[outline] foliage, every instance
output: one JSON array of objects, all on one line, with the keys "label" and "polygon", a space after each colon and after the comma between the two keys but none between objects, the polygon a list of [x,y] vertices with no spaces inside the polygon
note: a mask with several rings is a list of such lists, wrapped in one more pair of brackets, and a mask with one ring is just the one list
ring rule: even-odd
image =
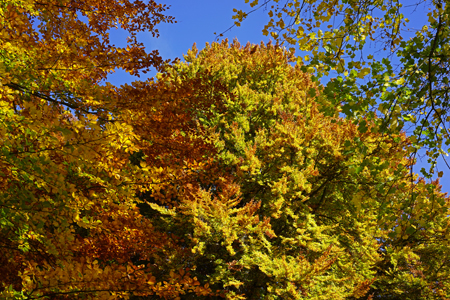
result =
[{"label": "foliage", "polygon": [[[0,91],[0,298],[16,299],[350,299],[374,297],[380,299],[444,299],[449,296],[448,233],[449,199],[440,192],[438,183],[426,184],[411,176],[407,148],[411,143],[404,134],[384,135],[376,130],[376,120],[362,120],[358,123],[339,118],[343,108],[335,105],[299,64],[293,66],[294,56],[277,46],[215,43],[199,52],[194,46],[183,61],[165,65],[155,51],[148,55],[135,38],[137,31],[146,29],[156,34],[155,24],[173,19],[163,15],[165,7],[150,0],[148,4],[138,1],[0,1],[2,32],[0,43],[1,82]],[[117,88],[101,82],[116,66],[137,75],[152,66],[160,69],[157,80],[138,81]],[[116,48],[108,42],[108,29],[117,24],[130,31],[128,48]]]},{"label": "foliage", "polygon": [[[141,166],[159,174],[160,180],[152,182],[149,191],[140,197],[148,205],[141,205],[141,211],[153,219],[161,218],[165,229],[179,237],[187,251],[170,268],[187,270],[211,290],[210,297],[216,293],[230,299],[350,299],[370,297],[392,299],[444,299],[448,292],[448,261],[446,257],[449,199],[439,192],[438,184],[415,183],[410,174],[411,161],[407,159],[409,142],[403,133],[390,137],[373,131],[374,124],[366,121],[367,131],[359,132],[358,125],[339,117],[340,107],[329,117],[332,106],[298,65],[292,67],[293,56],[275,45],[242,45],[224,43],[208,45],[200,53],[195,47],[184,57],[185,61],[167,67],[156,81],[126,86],[121,97],[129,102],[130,119],[139,120],[134,129],[144,138],[141,145]],[[192,299],[187,293],[183,298]]]},{"label": "foliage", "polygon": [[[423,169],[422,173],[429,179],[434,172],[439,155],[445,160],[450,142],[449,131],[450,109],[448,70],[449,66],[449,9],[448,1],[438,0],[416,1],[371,1],[365,0],[337,1],[315,0],[306,1],[290,0],[281,3],[277,0],[271,1],[246,1],[251,7],[266,8],[270,19],[263,29],[263,33],[289,46],[293,50],[297,47],[303,54],[296,59],[305,64],[304,69],[318,77],[328,76],[332,78],[326,86],[324,92],[335,105],[343,105],[343,112],[350,118],[365,116],[377,124],[377,131],[395,133],[412,126],[414,131],[410,133],[414,155],[421,149],[426,149],[430,166],[429,170]],[[235,10],[234,22],[238,25],[250,14],[240,10]],[[414,16],[413,23],[408,18],[410,14]]]},{"label": "foliage", "polygon": [[[150,221],[142,218],[136,205],[136,184],[140,181],[139,169],[129,164],[129,155],[137,151],[131,126],[120,121],[113,111],[118,110],[116,92],[111,85],[99,83],[115,68],[123,68],[135,75],[161,63],[156,51],[147,54],[135,37],[139,30],[149,30],[156,34],[155,24],[164,21],[171,22],[172,18],[162,15],[165,7],[154,2],[80,1],[18,1],[0,1],[1,30],[0,49],[1,84],[0,89],[0,183],[0,248],[0,298],[92,298],[97,299],[118,297],[133,292],[170,296],[178,290],[191,289],[189,285],[174,288],[172,283],[156,282],[154,275],[136,264],[137,252],[142,259],[157,259],[162,255],[159,247],[175,249],[165,233],[155,230]],[[130,38],[126,48],[115,47],[109,43],[108,30],[118,25],[129,32]]]}]

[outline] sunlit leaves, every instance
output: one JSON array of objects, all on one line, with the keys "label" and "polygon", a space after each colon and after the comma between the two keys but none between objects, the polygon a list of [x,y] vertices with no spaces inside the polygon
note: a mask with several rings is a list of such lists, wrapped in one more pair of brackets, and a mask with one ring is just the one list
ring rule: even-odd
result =
[{"label": "sunlit leaves", "polygon": [[[173,19],[162,14],[166,7],[153,2],[110,2],[46,1],[1,1],[0,6],[0,70],[0,225],[1,247],[0,266],[1,298],[57,298],[69,294],[74,297],[104,299],[121,297],[133,290],[137,294],[178,295],[184,288],[173,291],[170,283],[155,279],[150,269],[143,264],[134,264],[132,258],[139,254],[143,261],[156,256],[155,245],[170,241],[155,231],[148,220],[143,220],[136,207],[136,186],[149,179],[128,162],[130,154],[138,150],[136,143],[138,139],[131,125],[119,120],[117,101],[114,89],[110,84],[99,84],[114,68],[122,68],[136,75],[161,62],[156,52],[148,54],[135,39],[136,32],[146,29],[157,35],[156,24]],[[108,30],[118,25],[128,31],[131,37],[126,48],[117,48],[109,43]]]},{"label": "sunlit leaves", "polygon": [[[422,174],[431,179],[437,157],[447,155],[449,139],[447,115],[448,110],[448,31],[449,11],[448,4],[443,1],[420,1],[414,2],[398,1],[299,1],[293,0],[285,2],[272,1],[252,3],[266,9],[270,19],[262,30],[265,35],[303,51],[301,55],[308,55],[303,59],[297,60],[306,64],[309,71],[319,78],[325,76],[344,76],[343,84],[327,83],[326,93],[335,93],[344,90],[348,97],[339,99],[347,104],[346,108],[343,112],[350,118],[362,116],[374,118],[380,103],[386,104],[385,110],[380,113],[383,121],[375,119],[381,131],[399,132],[406,123],[418,129],[408,134],[416,136],[415,148],[428,150],[429,156],[430,168]],[[415,17],[421,28],[417,31],[406,16],[413,7],[416,13]],[[416,116],[404,122],[401,116],[409,114]],[[240,11],[240,21],[249,15]],[[398,107],[401,111],[394,111]]]},{"label": "sunlit leaves", "polygon": [[[425,223],[430,214],[422,215],[422,206],[411,206],[410,197],[439,204],[442,209],[438,223],[445,224],[446,201],[434,185],[416,184],[407,171],[411,164],[406,158],[408,142],[404,135],[388,136],[376,131],[376,124],[369,119],[347,121],[339,118],[339,113],[347,108],[334,106],[301,68],[287,63],[296,58],[276,45],[245,45],[222,43],[210,44],[200,51],[195,48],[189,51],[184,61],[167,68],[157,83],[149,83],[150,92],[143,95],[154,114],[141,118],[171,127],[184,134],[167,135],[166,142],[173,143],[166,155],[177,163],[163,167],[161,181],[153,189],[150,206],[157,211],[170,231],[185,237],[190,249],[192,262],[197,267],[192,272],[231,299],[271,298],[328,297],[332,294],[342,298],[367,296],[374,292],[372,285],[385,291],[390,283],[398,284],[406,274],[390,275],[388,265],[394,258],[402,264],[408,256],[415,255],[415,264],[426,263],[426,257],[421,257],[422,246],[411,241],[409,250],[401,248],[392,252],[395,258],[383,254],[387,249],[421,234],[417,229],[417,222]],[[196,151],[184,152],[176,145],[184,145],[186,137],[195,142],[199,132],[207,144],[198,144],[208,155]],[[160,146],[148,144],[146,151],[156,164],[162,164],[165,155],[152,153]],[[434,267],[430,265],[421,284],[429,284]],[[331,96],[335,102],[346,96],[344,90]],[[428,244],[426,251],[437,254],[436,244]],[[177,116],[172,115],[169,107],[180,108]],[[162,143],[157,134],[152,134],[152,140]],[[156,114],[162,103],[163,111]],[[266,283],[255,288],[260,281]]]},{"label": "sunlit leaves", "polygon": [[[146,54],[134,36],[141,28],[157,34],[154,24],[172,19],[163,15],[164,5],[108,1],[104,6],[93,2],[43,2],[17,1],[2,5],[1,57],[0,148],[0,267],[1,297],[99,299],[151,297],[161,299],[207,299],[219,297],[230,299],[349,299],[376,296],[407,297],[418,294],[424,299],[448,295],[448,198],[440,192],[438,183],[427,184],[409,171],[414,162],[406,157],[421,141],[387,129],[401,128],[403,122],[420,122],[424,135],[432,136],[436,120],[418,119],[413,113],[402,115],[407,100],[416,96],[409,80],[397,75],[388,59],[371,63],[371,69],[362,61],[344,58],[340,50],[352,56],[370,36],[370,21],[391,30],[401,22],[393,18],[380,21],[365,16],[358,19],[358,27],[340,37],[320,27],[321,21],[328,22],[334,14],[328,2],[318,7],[315,16],[302,25],[314,32],[290,32],[294,44],[296,34],[306,42],[301,46],[312,51],[308,65],[295,64],[296,57],[279,45],[266,44],[241,46],[238,42],[212,43],[200,51],[194,46],[182,60],[162,66],[156,53]],[[99,83],[117,66],[137,75],[151,66],[161,67],[156,80],[138,81],[119,87]],[[121,50],[108,44],[107,30],[119,25],[131,33],[129,45]],[[272,24],[283,30],[271,34],[277,38],[292,27],[282,11],[271,10]],[[324,89],[313,74],[335,68],[343,72]],[[418,76],[436,76],[425,66],[414,66],[417,55],[410,62]],[[427,46],[425,28],[408,47]],[[358,8],[352,1],[338,8],[353,17]],[[370,108],[377,103],[386,118],[377,118]],[[292,19],[301,4],[288,1]],[[396,2],[381,9],[395,16]],[[358,79],[371,78],[360,90],[355,88]],[[435,107],[436,117],[444,117],[445,108]],[[430,21],[438,30],[438,15],[431,14]],[[245,13],[237,11],[236,23],[246,18]],[[434,157],[441,152],[430,148],[429,156]],[[37,29],[31,24],[33,19],[40,20]],[[438,48],[429,48],[427,53],[438,53]],[[346,18],[344,24],[352,24],[352,18]],[[342,112],[352,118],[340,118]]]}]

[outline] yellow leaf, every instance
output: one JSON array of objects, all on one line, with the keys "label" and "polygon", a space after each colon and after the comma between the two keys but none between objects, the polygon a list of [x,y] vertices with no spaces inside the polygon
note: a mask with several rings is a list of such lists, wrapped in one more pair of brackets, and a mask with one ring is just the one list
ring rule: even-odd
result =
[{"label": "yellow leaf", "polygon": [[398,79],[396,82],[397,85],[402,85],[405,81],[406,80],[402,77],[403,78]]}]

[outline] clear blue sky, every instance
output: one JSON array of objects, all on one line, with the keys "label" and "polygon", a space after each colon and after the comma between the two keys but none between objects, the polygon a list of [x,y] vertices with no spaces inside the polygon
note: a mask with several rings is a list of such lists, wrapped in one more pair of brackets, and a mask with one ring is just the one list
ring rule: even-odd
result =
[{"label": "clear blue sky", "polygon": [[[153,38],[150,33],[141,33],[137,36],[149,52],[157,48],[164,59],[181,58],[195,42],[198,48],[202,49],[206,42],[210,43],[214,41],[216,36],[213,32],[220,33],[225,31],[234,24],[233,15],[233,8],[249,11],[251,7],[242,0],[230,0],[226,1],[208,0],[185,1],[175,0],[170,3],[164,2],[172,6],[166,11],[167,15],[175,16],[177,24],[159,24],[160,38]],[[243,22],[241,27],[234,27],[223,35],[230,40],[237,38],[241,44],[266,42],[270,39],[262,35],[262,29],[269,19],[264,8],[253,13]],[[426,22],[427,7],[407,7],[409,0],[405,0],[405,16],[412,21],[407,25],[415,29],[420,29]],[[155,72],[143,74],[138,78],[121,71],[118,71],[107,78],[113,85],[119,85],[137,80],[144,80],[155,75]],[[450,172],[441,160],[438,166],[446,175],[440,180],[444,191],[450,192]],[[118,30],[111,33],[111,40],[118,46],[124,46],[127,36],[125,32]],[[414,170],[417,174],[422,166],[426,167],[425,160],[422,164],[419,160]],[[377,52],[377,56],[383,57],[387,52]],[[376,44],[371,49],[371,54],[377,51]],[[411,36],[413,32],[404,34]]]},{"label": "clear blue sky", "polygon": [[[162,23],[157,26],[160,32],[160,38],[153,38],[150,33],[142,33],[138,35],[140,41],[143,42],[148,52],[157,48],[164,59],[173,59],[177,57],[181,58],[195,43],[199,49],[202,49],[207,42],[210,43],[215,40],[214,32],[220,33],[226,30],[235,23],[232,19],[233,8],[247,10],[250,6],[242,0],[219,1],[215,0],[209,1],[205,0],[187,1],[175,0],[170,3],[171,7],[166,12],[167,15],[175,16],[177,24],[166,24]],[[262,9],[252,14],[251,14],[241,27],[234,27],[223,36],[231,40],[237,38],[242,45],[248,42],[255,43],[266,42],[270,39],[262,35],[261,31],[264,25],[268,20],[267,12]],[[118,72],[109,77],[110,82],[117,85],[137,79],[123,72]],[[111,33],[111,41],[117,45],[125,45],[126,35],[123,31],[118,30]],[[147,77],[155,76],[154,72]],[[140,79],[146,79],[142,75]]]}]

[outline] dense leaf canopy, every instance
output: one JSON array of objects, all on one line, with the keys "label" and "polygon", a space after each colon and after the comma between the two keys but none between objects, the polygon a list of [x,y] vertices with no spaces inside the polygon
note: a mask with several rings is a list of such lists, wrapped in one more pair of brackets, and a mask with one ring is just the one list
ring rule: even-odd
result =
[{"label": "dense leaf canopy", "polygon": [[[200,51],[194,46],[182,60],[165,64],[155,51],[148,55],[135,37],[139,30],[149,30],[157,35],[155,24],[173,21],[163,14],[166,7],[151,1],[147,5],[139,1],[0,1],[1,34],[0,45],[0,251],[0,298],[13,299],[398,299],[447,299],[450,294],[449,211],[450,199],[441,193],[438,182],[427,184],[411,172],[410,148],[413,142],[402,132],[382,133],[377,118],[350,120],[340,117],[347,107],[336,104],[335,99],[307,73],[292,53],[277,45],[267,44],[241,46],[237,41],[208,44]],[[117,87],[101,82],[115,68],[123,68],[136,75],[151,67],[160,71],[156,78]],[[118,48],[109,44],[108,29],[118,25],[130,32],[129,46]]]}]

